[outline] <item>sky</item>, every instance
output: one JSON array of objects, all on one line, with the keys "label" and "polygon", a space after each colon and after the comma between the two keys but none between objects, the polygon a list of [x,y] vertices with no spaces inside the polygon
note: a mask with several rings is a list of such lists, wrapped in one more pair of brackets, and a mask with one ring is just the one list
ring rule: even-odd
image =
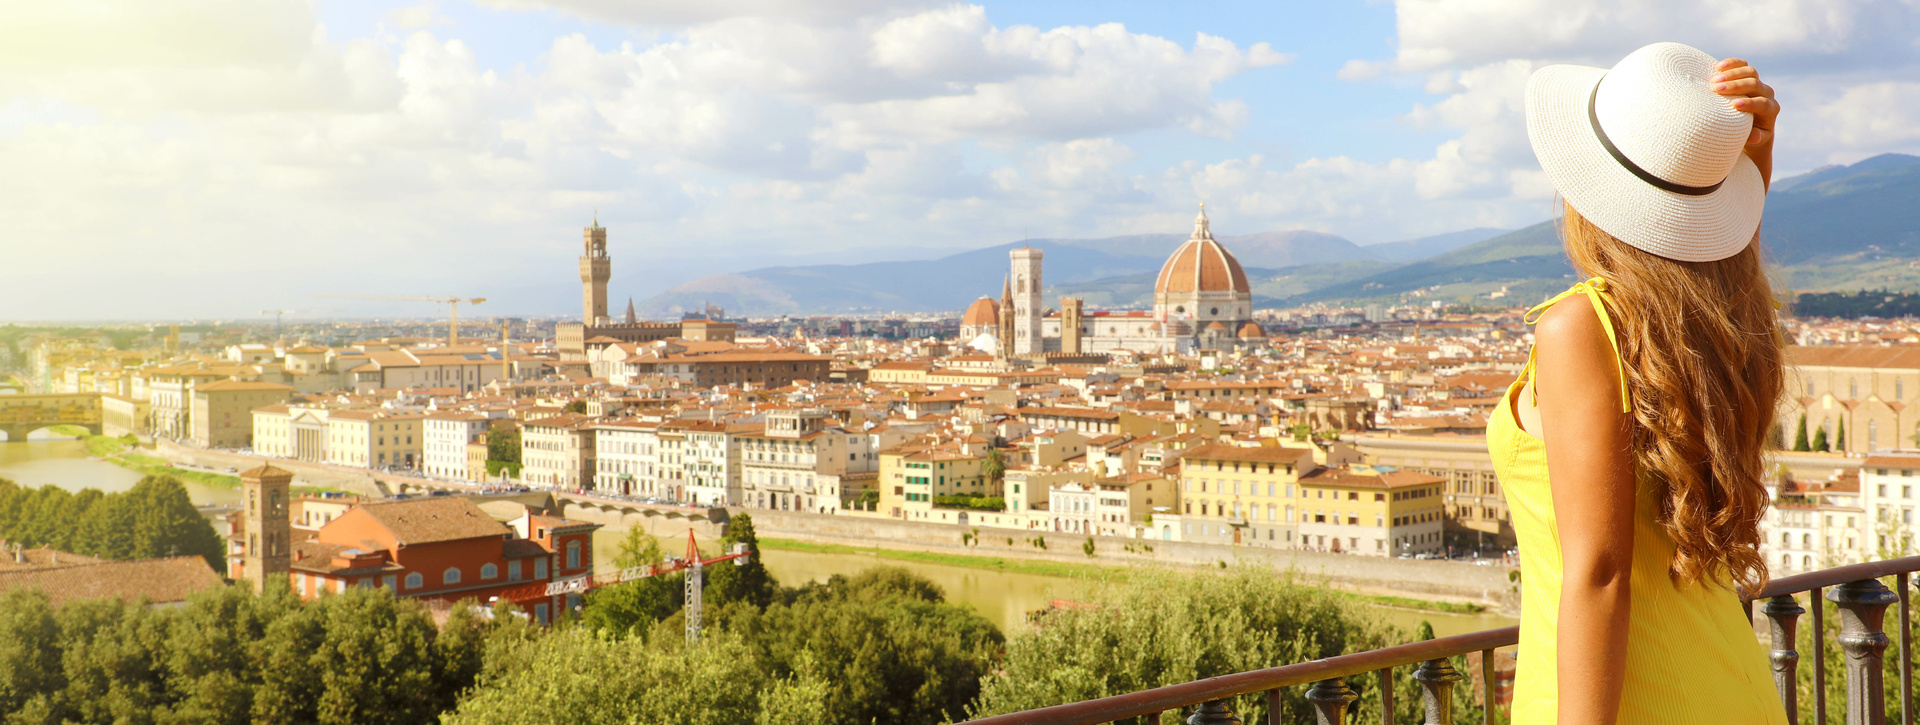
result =
[{"label": "sky", "polygon": [[1550,217],[1554,198],[1526,143],[1520,103],[1527,74],[1553,62],[1608,66],[1638,46],[1668,39],[1751,60],[1780,96],[1778,175],[1890,152],[1920,153],[1920,0],[1409,0],[1361,2],[1035,2],[975,4],[892,0],[430,0],[418,4],[330,0],[79,0],[0,6],[0,319],[263,319],[260,309],[298,309],[301,315],[435,314],[431,304],[343,299],[326,295],[457,295],[490,299],[462,316],[576,313],[581,228],[596,219],[609,230],[615,300],[642,299],[702,275],[766,266],[924,258],[1027,238],[1186,232],[1203,200],[1220,236],[1308,228],[1371,244],[1476,227],[1516,228]]}]

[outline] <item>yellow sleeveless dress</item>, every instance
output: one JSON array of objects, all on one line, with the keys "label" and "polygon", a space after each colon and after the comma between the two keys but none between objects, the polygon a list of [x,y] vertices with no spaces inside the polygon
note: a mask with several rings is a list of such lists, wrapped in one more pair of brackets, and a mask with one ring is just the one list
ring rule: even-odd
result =
[{"label": "yellow sleeveless dress", "polygon": [[[1622,725],[1786,725],[1785,711],[1772,682],[1770,666],[1735,592],[1722,585],[1676,586],[1666,572],[1675,545],[1656,520],[1657,502],[1643,479],[1636,500],[1628,641],[1623,669],[1625,676],[1618,721]],[[1522,615],[1511,723],[1518,725],[1553,725],[1558,717],[1557,623],[1563,573],[1557,523],[1543,442],[1518,426],[1514,400],[1535,373],[1532,352],[1525,370],[1509,389],[1488,424],[1488,444],[1495,470],[1504,490],[1517,537],[1521,570]],[[1618,342],[1604,301],[1611,302],[1604,280],[1597,277],[1581,283],[1529,311],[1525,321],[1531,325],[1543,311],[1569,296],[1583,294],[1598,313],[1620,364]],[[1631,399],[1622,379],[1622,409],[1631,411]]]}]

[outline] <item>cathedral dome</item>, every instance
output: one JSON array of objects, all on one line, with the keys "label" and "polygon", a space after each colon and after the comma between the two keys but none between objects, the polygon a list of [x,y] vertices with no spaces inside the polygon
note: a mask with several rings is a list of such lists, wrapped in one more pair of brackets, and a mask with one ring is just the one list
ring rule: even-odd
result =
[{"label": "cathedral dome", "polygon": [[1207,324],[1203,330],[1206,333],[1214,333],[1223,334],[1228,332],[1228,326],[1217,320]]},{"label": "cathedral dome", "polygon": [[1174,252],[1165,263],[1156,280],[1155,294],[1209,292],[1227,292],[1250,294],[1250,286],[1241,264],[1222,246],[1211,237],[1208,220],[1203,209],[1196,220],[1192,237]]},{"label": "cathedral dome", "polygon": [[963,314],[961,326],[994,326],[998,324],[1000,309],[998,303],[990,298],[983,296],[972,303]]},{"label": "cathedral dome", "polygon": [[1260,325],[1252,321],[1248,321],[1239,328],[1237,336],[1242,339],[1257,339],[1267,337]]}]

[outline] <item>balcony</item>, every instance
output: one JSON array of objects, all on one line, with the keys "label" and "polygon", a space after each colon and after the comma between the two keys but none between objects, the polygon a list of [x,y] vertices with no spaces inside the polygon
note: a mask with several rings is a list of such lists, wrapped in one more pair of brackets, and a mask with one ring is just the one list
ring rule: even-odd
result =
[{"label": "balcony", "polygon": [[[1230,708],[1236,697],[1262,696],[1268,712],[1282,712],[1281,699],[1289,688],[1305,687],[1316,725],[1326,725],[1373,720],[1347,710],[1358,697],[1346,682],[1351,678],[1374,674],[1383,685],[1379,722],[1392,723],[1396,697],[1413,693],[1395,693],[1392,687],[1396,668],[1411,667],[1425,711],[1424,725],[1454,725],[1453,688],[1466,678],[1453,667],[1450,657],[1480,652],[1482,702],[1496,704],[1495,649],[1518,645],[1518,627],[1506,627],[1205,679],[1114,696],[977,719],[961,725],[1083,725],[1182,722],[1192,725],[1237,725],[1243,721]],[[1796,683],[1801,655],[1795,648],[1799,621],[1808,611],[1793,596],[1805,592],[1812,602],[1823,598],[1837,607],[1840,624],[1834,639],[1844,656],[1837,665],[1846,687],[1844,702],[1828,703],[1825,684],[1831,681],[1825,647],[1812,647],[1813,723],[1827,723],[1830,705],[1843,708],[1845,723],[1865,725],[1887,724],[1883,657],[1892,641],[1882,627],[1886,608],[1897,603],[1899,723],[1914,723],[1912,649],[1910,638],[1912,573],[1920,570],[1920,556],[1845,566],[1777,579],[1744,603],[1750,621],[1756,606],[1769,621],[1772,672],[1788,722],[1799,722],[1803,706]],[[1811,625],[1816,637],[1825,630],[1825,606],[1814,606]],[[1486,725],[1507,719],[1496,714]],[[1880,580],[1894,578],[1892,590]]]}]

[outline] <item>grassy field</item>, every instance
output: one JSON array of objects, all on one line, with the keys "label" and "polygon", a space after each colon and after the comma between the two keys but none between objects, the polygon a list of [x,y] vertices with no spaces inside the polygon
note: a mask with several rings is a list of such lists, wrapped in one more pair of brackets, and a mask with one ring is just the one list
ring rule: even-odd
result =
[{"label": "grassy field", "polygon": [[[914,551],[903,551],[763,537],[759,539],[760,546],[767,550],[830,554],[870,554],[882,559],[906,562],[933,564],[1066,578],[1120,579],[1127,577],[1127,568],[1123,566],[1071,563],[980,555]],[[1479,614],[1487,608],[1479,604],[1435,601],[1393,596],[1365,594],[1333,590],[1336,595],[1356,603],[1411,610],[1466,614]]]},{"label": "grassy field", "polygon": [[[147,475],[164,475],[205,485],[231,488],[240,486],[240,478],[236,475],[175,467],[164,459],[136,452],[120,439],[104,436],[94,436],[81,429],[76,433],[54,428],[56,432],[68,435],[78,435],[86,446],[88,453],[115,465]],[[329,487],[301,485],[291,487],[293,494],[351,493],[343,490]]]}]

